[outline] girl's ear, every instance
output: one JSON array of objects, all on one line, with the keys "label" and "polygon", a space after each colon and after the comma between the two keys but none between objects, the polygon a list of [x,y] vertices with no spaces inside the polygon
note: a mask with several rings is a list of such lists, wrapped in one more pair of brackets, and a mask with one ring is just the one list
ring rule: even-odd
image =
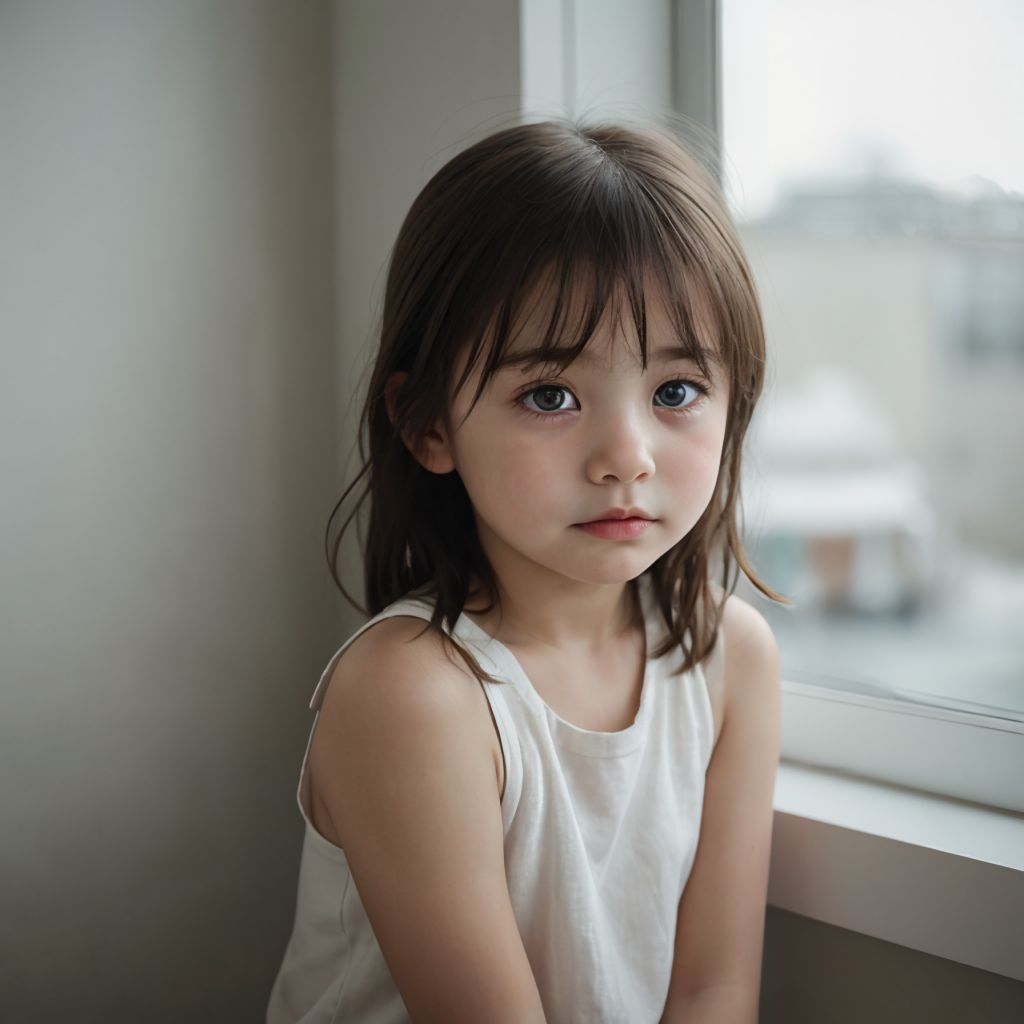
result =
[{"label": "girl's ear", "polygon": [[[428,471],[442,475],[453,471],[455,467],[446,433],[441,423],[433,427],[418,441],[413,441],[404,430],[402,434],[402,440],[416,460]],[[389,378],[385,388],[384,400],[389,419],[394,423],[395,419],[395,402],[398,390],[409,376],[407,372],[395,372]]]}]

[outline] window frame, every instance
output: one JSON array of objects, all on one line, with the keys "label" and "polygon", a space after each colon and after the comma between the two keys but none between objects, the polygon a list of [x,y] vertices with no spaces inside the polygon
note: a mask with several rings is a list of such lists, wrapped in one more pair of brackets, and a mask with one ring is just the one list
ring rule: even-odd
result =
[{"label": "window frame", "polygon": [[784,679],[782,690],[782,757],[787,760],[832,769],[945,796],[1024,813],[1024,723],[988,716],[873,696]]}]

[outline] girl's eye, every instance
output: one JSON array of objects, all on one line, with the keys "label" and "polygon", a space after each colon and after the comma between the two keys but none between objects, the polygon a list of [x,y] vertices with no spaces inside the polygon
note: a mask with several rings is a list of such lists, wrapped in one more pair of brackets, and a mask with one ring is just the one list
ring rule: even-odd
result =
[{"label": "girl's eye", "polygon": [[701,392],[694,384],[681,380],[673,380],[662,385],[655,391],[654,400],[655,405],[673,409],[680,409],[686,407],[700,397]]},{"label": "girl's eye", "polygon": [[547,385],[532,390],[523,396],[523,402],[532,412],[548,413],[579,409],[578,401],[566,387]]}]

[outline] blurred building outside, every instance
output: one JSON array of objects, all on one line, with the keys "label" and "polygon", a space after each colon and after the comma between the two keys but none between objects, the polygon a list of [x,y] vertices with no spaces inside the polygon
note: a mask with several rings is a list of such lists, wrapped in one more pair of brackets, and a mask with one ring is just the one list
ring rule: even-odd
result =
[{"label": "blurred building outside", "polygon": [[908,699],[1024,720],[1024,461],[1019,454],[1024,432],[1024,198],[978,179],[959,195],[879,173],[788,189],[766,214],[741,229],[762,298],[772,359],[768,393],[753,430],[746,508],[751,550],[767,582],[794,598],[792,609],[766,609],[780,641],[787,677],[898,693]]}]

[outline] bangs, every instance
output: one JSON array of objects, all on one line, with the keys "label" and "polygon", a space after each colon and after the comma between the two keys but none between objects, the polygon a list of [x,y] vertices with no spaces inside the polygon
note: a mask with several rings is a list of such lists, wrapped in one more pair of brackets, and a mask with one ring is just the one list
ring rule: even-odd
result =
[{"label": "bangs", "polygon": [[654,302],[666,312],[671,332],[670,344],[680,355],[693,360],[705,376],[711,376],[710,363],[730,361],[722,349],[729,336],[715,309],[723,303],[714,268],[687,241],[679,210],[620,167],[605,160],[579,190],[526,206],[507,237],[495,238],[495,255],[481,254],[487,282],[474,272],[464,286],[478,290],[479,314],[464,343],[466,358],[453,392],[461,390],[479,367],[479,377],[473,398],[474,405],[496,372],[510,364],[527,368],[550,367],[560,373],[582,354],[602,324],[633,328],[638,360],[646,370],[650,352],[650,308]]}]

